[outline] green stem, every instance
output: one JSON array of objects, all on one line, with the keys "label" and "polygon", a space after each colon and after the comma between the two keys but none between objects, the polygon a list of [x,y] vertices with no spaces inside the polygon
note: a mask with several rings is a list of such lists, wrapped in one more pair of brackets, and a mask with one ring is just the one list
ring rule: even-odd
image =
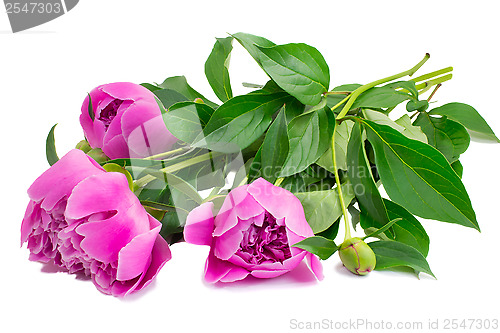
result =
[{"label": "green stem", "polygon": [[364,85],[358,88],[350,95],[347,97],[349,98],[346,104],[337,117],[337,119],[343,118],[347,113],[350,109],[357,97],[367,90],[372,88],[380,84],[386,83],[406,76],[411,76],[429,59],[430,55],[427,53],[423,59],[416,65],[410,69],[406,71],[381,79],[372,82]]},{"label": "green stem", "polygon": [[352,93],[349,91],[329,91],[322,94],[325,96],[330,95],[348,95]]},{"label": "green stem", "polygon": [[433,86],[444,82],[450,80],[453,76],[451,73],[446,75],[436,78],[435,79],[426,81],[417,85],[416,84],[416,89],[420,90],[419,91],[419,94],[422,93],[426,92],[428,90]]},{"label": "green stem", "polygon": [[348,216],[342,191],[340,179],[338,172],[337,165],[335,149],[335,138],[336,134],[337,126],[335,126],[334,131],[332,138],[332,154],[335,180],[337,185],[338,195],[339,193],[339,199],[341,206],[343,214],[343,216],[345,224],[345,240],[349,239],[351,238],[350,227]]},{"label": "green stem", "polygon": [[347,101],[350,97],[351,96],[348,96],[346,97],[341,101],[331,108],[331,111],[333,111],[339,107]]},{"label": "green stem", "polygon": [[[198,156],[164,168],[159,170],[161,172],[165,174],[169,174],[204,161],[212,159],[219,156],[223,156],[223,153],[215,152],[210,152],[205,154]],[[152,175],[147,175],[135,181],[134,185],[138,188],[144,186],[151,181],[157,178]]]},{"label": "green stem", "polygon": [[160,159],[171,156],[172,155],[183,152],[187,148],[179,148],[174,150],[173,150],[162,153],[144,158],[144,160],[153,160]]},{"label": "green stem", "polygon": [[279,178],[275,181],[274,186],[280,186],[284,179],[282,176],[281,178]]},{"label": "green stem", "polygon": [[436,86],[430,95],[427,99],[427,102],[430,102],[432,98],[440,87],[442,86],[442,83],[437,84]]},{"label": "green stem", "polygon": [[428,79],[448,73],[452,71],[453,69],[454,68],[450,66],[450,67],[443,68],[443,69],[428,73],[412,79],[411,81],[417,82],[424,81]]}]

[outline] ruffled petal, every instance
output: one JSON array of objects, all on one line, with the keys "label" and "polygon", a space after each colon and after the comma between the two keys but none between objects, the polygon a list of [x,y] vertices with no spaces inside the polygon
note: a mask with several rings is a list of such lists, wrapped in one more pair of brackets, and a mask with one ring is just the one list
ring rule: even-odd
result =
[{"label": "ruffled petal", "polygon": [[213,210],[214,204],[211,202],[207,202],[195,208],[189,213],[187,217],[186,222],[184,229],[184,237],[185,241],[192,244],[203,245],[211,245],[212,241],[212,235],[214,228],[214,223]]},{"label": "ruffled petal", "polygon": [[306,221],[302,205],[299,199],[295,197],[292,193],[285,189],[275,186],[262,178],[260,178],[252,182],[248,187],[248,191],[256,201],[277,219],[285,218],[285,223],[288,228],[297,234],[305,237],[309,237],[314,235],[310,226]]},{"label": "ruffled petal", "polygon": [[64,197],[68,197],[75,186],[80,182],[90,176],[106,173],[103,169],[90,160],[88,156],[80,150],[74,149],[65,154],[62,158],[35,180],[28,190],[28,194],[31,199],[36,202],[42,201],[41,208],[47,211],[51,211],[58,202]]}]

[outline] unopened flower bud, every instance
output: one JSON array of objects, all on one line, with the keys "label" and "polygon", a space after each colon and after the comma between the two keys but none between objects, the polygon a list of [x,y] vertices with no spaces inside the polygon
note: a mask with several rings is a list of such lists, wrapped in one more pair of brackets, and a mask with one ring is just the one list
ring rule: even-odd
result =
[{"label": "unopened flower bud", "polygon": [[204,103],[203,99],[199,98],[195,98],[194,101],[196,103],[200,104],[204,104]]},{"label": "unopened flower bud", "polygon": [[87,155],[93,159],[98,163],[102,163],[108,161],[109,159],[109,157],[105,155],[101,148],[94,148],[96,149],[91,149],[88,153],[87,151]]},{"label": "unopened flower bud", "polygon": [[376,259],[375,255],[373,251],[361,238],[354,237],[344,241],[341,245],[339,251],[339,255],[341,260],[345,267],[353,273],[360,275],[365,275],[372,271],[375,267],[376,263]]},{"label": "unopened flower bud", "polygon": [[81,150],[85,153],[88,153],[92,148],[87,141],[88,140],[81,140],[80,143],[79,141],[75,147],[75,148]]}]

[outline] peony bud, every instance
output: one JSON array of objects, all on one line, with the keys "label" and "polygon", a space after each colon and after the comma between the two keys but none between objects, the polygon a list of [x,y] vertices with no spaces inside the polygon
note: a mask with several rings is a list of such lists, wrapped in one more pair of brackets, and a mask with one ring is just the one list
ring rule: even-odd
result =
[{"label": "peony bud", "polygon": [[91,150],[87,152],[87,155],[93,159],[98,163],[102,163],[108,161],[109,159],[109,157],[105,155],[101,148],[94,148],[96,149],[91,149]]},{"label": "peony bud", "polygon": [[85,153],[89,153],[88,152],[93,149],[92,148],[86,140],[81,140],[80,143],[79,141],[75,147],[75,148],[81,150]]},{"label": "peony bud", "polygon": [[353,273],[360,275],[365,275],[372,271],[375,267],[376,263],[376,259],[375,255],[373,251],[361,238],[354,237],[344,241],[341,245],[339,251],[339,255],[341,260],[345,267]]},{"label": "peony bud", "polygon": [[195,103],[200,104],[204,104],[204,103],[203,99],[199,98],[195,98],[194,101]]}]

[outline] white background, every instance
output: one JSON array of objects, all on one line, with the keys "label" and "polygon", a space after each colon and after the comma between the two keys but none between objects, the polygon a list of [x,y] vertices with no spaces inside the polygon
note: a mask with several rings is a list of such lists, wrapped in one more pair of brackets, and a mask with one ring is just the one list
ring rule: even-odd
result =
[{"label": "white background", "polygon": [[[11,34],[6,13],[0,12],[0,44],[1,172],[1,296],[0,331],[148,332],[153,330],[160,332],[283,332],[294,331],[289,322],[294,319],[303,322],[327,319],[336,322],[364,319],[374,322],[422,321],[425,332],[429,321],[439,319],[442,328],[445,319],[500,319],[498,282],[500,273],[498,237],[500,233],[498,207],[500,145],[472,143],[462,160],[465,170],[463,181],[470,194],[482,232],[455,225],[432,221],[423,221],[431,240],[429,262],[438,280],[422,275],[420,280],[404,273],[375,272],[366,277],[356,277],[342,268],[336,255],[324,263],[325,280],[319,283],[312,281],[302,265],[297,272],[271,280],[252,280],[219,287],[202,282],[202,272],[208,248],[179,243],[172,247],[173,259],[167,263],[153,284],[144,291],[123,300],[99,293],[90,281],[76,280],[75,276],[53,271],[38,263],[28,261],[28,250],[19,247],[20,226],[27,200],[26,189],[48,167],[44,153],[45,138],[52,124],[57,123],[56,140],[60,157],[83,137],[78,121],[81,104],[87,92],[97,85],[115,81],[160,82],[167,76],[186,75],[190,84],[211,99],[216,100],[204,76],[204,64],[216,37],[240,31],[261,35],[277,43],[305,42],[319,49],[330,64],[332,87],[345,83],[364,83],[408,69],[418,62],[427,51],[432,56],[420,73],[454,65],[454,78],[440,89],[436,96],[437,105],[457,101],[471,104],[484,116],[496,133],[500,135],[500,111],[498,105],[499,52],[498,43],[500,5],[498,1],[313,1],[206,1],[197,3],[186,1],[87,1],[82,1],[69,13],[49,23],[18,34]],[[252,60],[236,42],[231,65],[233,89],[236,94],[248,92],[240,86],[242,81],[263,83],[267,80]]]}]

